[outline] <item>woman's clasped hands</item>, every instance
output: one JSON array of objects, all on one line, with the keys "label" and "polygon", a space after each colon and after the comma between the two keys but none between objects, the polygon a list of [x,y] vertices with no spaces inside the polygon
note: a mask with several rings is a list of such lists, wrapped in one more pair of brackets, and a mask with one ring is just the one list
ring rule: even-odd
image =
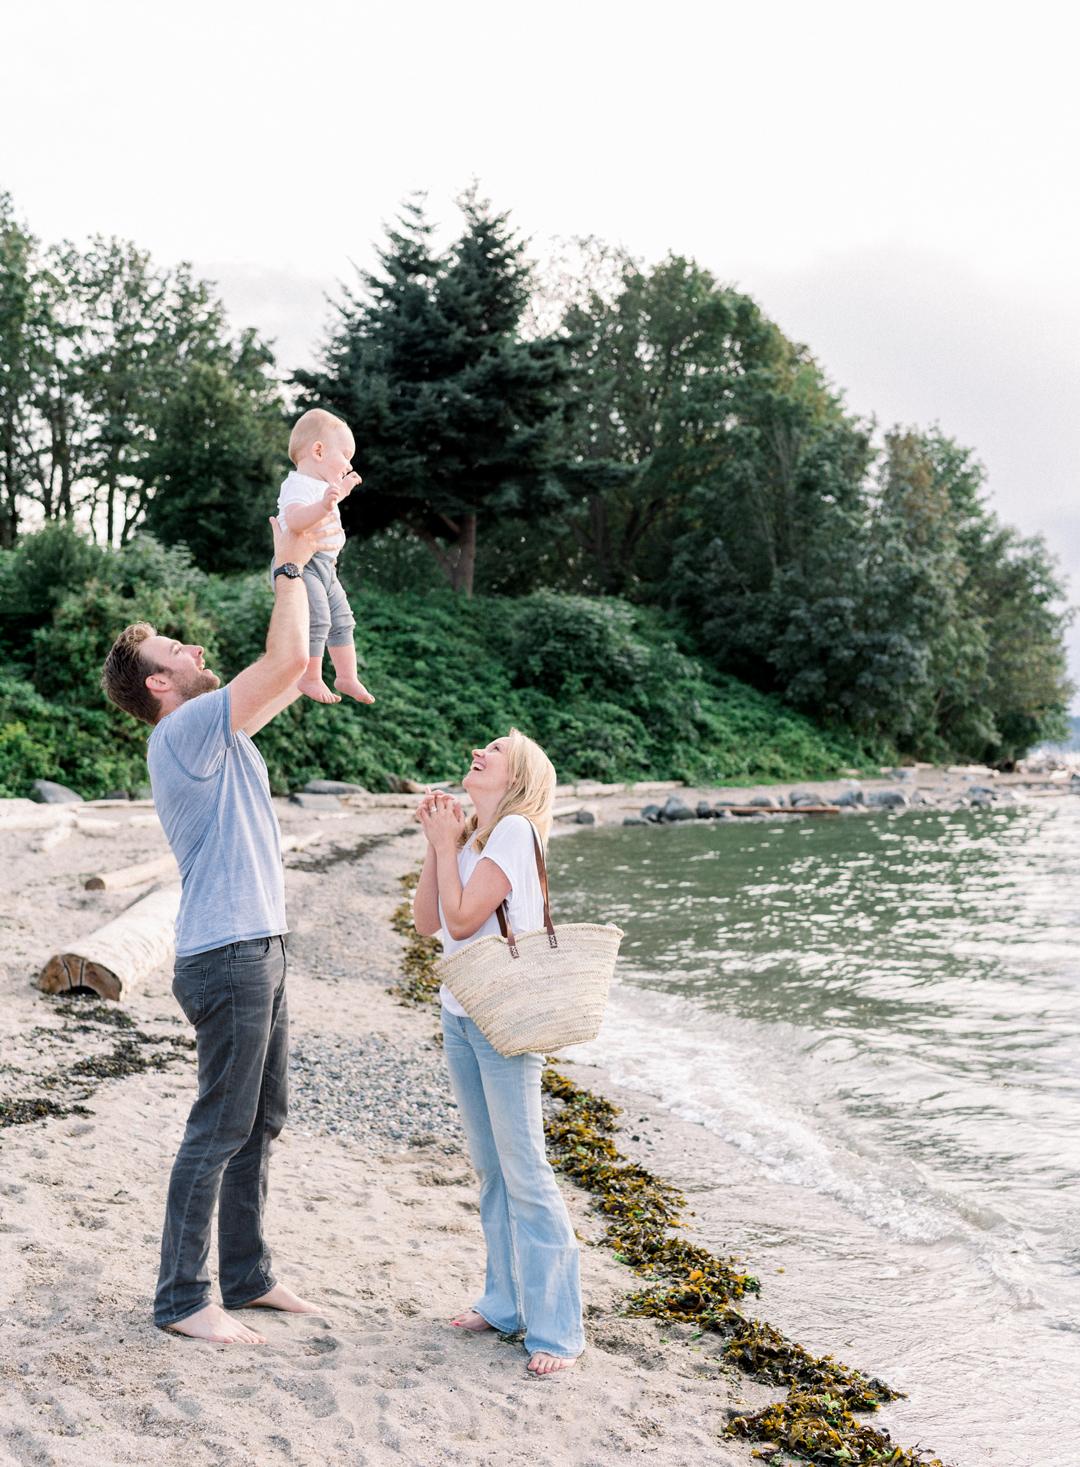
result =
[{"label": "woman's clasped hands", "polygon": [[460,802],[443,791],[433,791],[428,786],[417,808],[416,815],[430,844],[437,848],[443,846],[456,849],[465,827],[465,819]]}]

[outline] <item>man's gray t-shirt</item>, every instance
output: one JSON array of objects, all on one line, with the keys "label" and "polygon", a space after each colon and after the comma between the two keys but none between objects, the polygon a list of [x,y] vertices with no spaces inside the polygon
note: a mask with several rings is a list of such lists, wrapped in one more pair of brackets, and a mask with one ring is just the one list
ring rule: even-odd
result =
[{"label": "man's gray t-shirt", "polygon": [[240,941],[286,933],[283,871],[280,853],[280,835],[263,758],[247,734],[230,730],[230,691],[228,686],[190,699],[160,721],[150,735],[147,758],[157,812],[181,871],[182,893],[175,928],[175,955],[189,956]]}]

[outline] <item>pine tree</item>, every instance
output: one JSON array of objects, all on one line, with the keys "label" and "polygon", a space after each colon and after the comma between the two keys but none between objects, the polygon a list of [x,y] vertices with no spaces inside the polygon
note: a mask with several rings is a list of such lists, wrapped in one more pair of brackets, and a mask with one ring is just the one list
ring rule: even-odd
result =
[{"label": "pine tree", "polygon": [[349,422],[357,443],[356,465],[365,483],[342,505],[347,531],[365,538],[397,520],[428,544],[454,590],[471,595],[478,533],[504,516],[525,514],[559,493],[555,475],[566,366],[561,338],[553,335],[524,341],[519,330],[531,287],[531,269],[506,217],[469,192],[459,202],[467,225],[460,239],[443,256],[434,253],[421,202],[410,202],[380,255],[381,274],[362,273],[363,297],[348,295],[340,305],[341,321],[326,350],[321,372],[298,372],[293,380],[303,389],[299,410],[325,406]]}]

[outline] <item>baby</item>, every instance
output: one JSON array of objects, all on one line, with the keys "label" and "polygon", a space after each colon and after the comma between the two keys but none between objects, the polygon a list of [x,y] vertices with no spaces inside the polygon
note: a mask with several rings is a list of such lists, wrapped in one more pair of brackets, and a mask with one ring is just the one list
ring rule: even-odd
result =
[{"label": "baby", "polygon": [[307,529],[331,512],[339,533],[309,560],[302,573],[308,596],[310,620],[308,668],[297,684],[300,691],[320,702],[335,703],[341,700],[322,680],[323,648],[328,647],[336,674],[335,686],[340,692],[367,704],[375,700],[358,679],[353,633],[356,622],[336,572],[337,556],[346,541],[337,505],[362,480],[352,469],[351,459],[355,449],[353,435],[344,422],[323,409],[313,409],[303,414],[292,429],[288,455],[296,467],[282,484],[278,504],[278,520],[296,533]]}]

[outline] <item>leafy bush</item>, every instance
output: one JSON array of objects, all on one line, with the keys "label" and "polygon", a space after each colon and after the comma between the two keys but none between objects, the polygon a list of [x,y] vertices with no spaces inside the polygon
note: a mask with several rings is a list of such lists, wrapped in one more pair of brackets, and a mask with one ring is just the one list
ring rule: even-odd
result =
[{"label": "leafy bush", "polygon": [[[658,615],[611,598],[593,599],[542,591],[517,599],[455,597],[446,591],[399,593],[352,590],[360,668],[377,699],[374,705],[295,703],[257,736],[276,792],[282,793],[313,777],[341,778],[381,789],[388,774],[435,781],[462,774],[471,748],[517,725],[546,746],[562,778],[617,780],[682,778],[692,782],[806,777],[864,761],[864,751],[847,735],[823,735],[807,718],[730,678],[709,673],[681,651]],[[148,619],[164,634],[204,645],[208,664],[227,679],[262,655],[273,597],[266,573],[224,579],[199,572],[184,549],[166,550],[147,536],[125,549],[84,564],[51,542],[59,600],[19,649],[8,679],[0,682],[0,784],[6,795],[26,793],[34,777],[58,778],[88,796],[145,783],[145,729],[107,703],[100,689],[100,669],[116,633],[130,621]],[[0,586],[12,584],[16,552],[0,557]],[[65,566],[77,583],[61,584]]]}]

